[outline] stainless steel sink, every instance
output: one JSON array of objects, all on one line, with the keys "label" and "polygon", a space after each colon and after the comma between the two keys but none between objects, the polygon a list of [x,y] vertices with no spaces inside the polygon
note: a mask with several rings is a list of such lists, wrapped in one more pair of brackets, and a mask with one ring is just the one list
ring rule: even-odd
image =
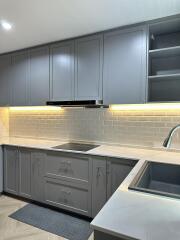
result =
[{"label": "stainless steel sink", "polygon": [[180,198],[180,165],[169,164],[163,163],[150,162],[146,162],[142,169],[129,187],[129,189],[159,195],[161,195],[174,198]]}]

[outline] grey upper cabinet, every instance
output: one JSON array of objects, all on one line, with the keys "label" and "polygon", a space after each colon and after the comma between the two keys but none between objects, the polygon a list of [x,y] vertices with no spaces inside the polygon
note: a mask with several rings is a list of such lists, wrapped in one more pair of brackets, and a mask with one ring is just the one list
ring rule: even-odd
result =
[{"label": "grey upper cabinet", "polygon": [[46,105],[46,103],[49,99],[50,89],[50,83],[49,76],[50,78],[49,69],[49,47],[46,46],[44,47],[37,48],[30,50],[29,56],[30,58],[29,64],[30,62],[30,66],[29,87],[29,96],[30,106],[35,105],[37,106]]},{"label": "grey upper cabinet", "polygon": [[24,51],[22,52],[18,52],[12,55],[12,75],[10,83],[11,89],[11,106],[23,106],[28,105],[28,93],[27,95],[29,72],[29,64],[28,51]]},{"label": "grey upper cabinet", "polygon": [[144,103],[146,100],[146,83],[147,79],[146,68],[147,44],[147,31],[146,26],[140,26],[127,29],[114,31],[109,32],[104,35],[104,69],[103,92],[103,98],[105,104],[121,104]]},{"label": "grey upper cabinet", "polygon": [[99,212],[106,202],[107,194],[106,188],[107,186],[106,164],[106,160],[101,158],[101,159],[96,158],[98,159],[93,159],[93,168],[92,187],[92,217],[95,217],[97,214]]},{"label": "grey upper cabinet", "polygon": [[91,100],[93,99],[102,100],[102,77],[103,55],[103,35],[99,34],[98,35],[94,35],[89,37],[81,38],[75,41],[75,99],[80,100]]},{"label": "grey upper cabinet", "polygon": [[31,152],[28,150],[24,149],[20,149],[19,154],[19,195],[23,197],[30,198],[31,198],[31,170],[30,172],[31,166]]},{"label": "grey upper cabinet", "polygon": [[51,100],[73,100],[74,98],[74,41],[68,41],[53,45],[51,47],[51,56],[50,73],[50,77],[51,87],[50,96]]},{"label": "grey upper cabinet", "polygon": [[16,147],[11,147],[8,146],[4,147],[4,190],[9,193],[11,193],[17,195],[18,193],[18,151]]},{"label": "grey upper cabinet", "polygon": [[10,86],[11,62],[11,55],[4,55],[0,56],[0,106],[6,106],[10,104]]}]

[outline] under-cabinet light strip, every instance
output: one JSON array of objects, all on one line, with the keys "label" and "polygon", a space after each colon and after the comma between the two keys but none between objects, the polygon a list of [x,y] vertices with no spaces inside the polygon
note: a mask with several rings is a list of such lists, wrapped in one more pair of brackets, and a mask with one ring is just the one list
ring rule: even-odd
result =
[{"label": "under-cabinet light strip", "polygon": [[9,110],[12,111],[58,111],[63,109],[61,107],[57,107],[51,106],[52,107],[46,106],[31,106],[27,107],[10,107]]},{"label": "under-cabinet light strip", "polygon": [[[110,107],[109,109],[113,111],[128,111],[135,110],[133,111],[144,110],[180,110],[180,103],[178,102],[176,103],[161,103],[143,104],[124,104],[110,105]],[[29,106],[25,107],[9,107],[10,111],[56,111],[63,110],[63,108],[62,107],[48,106]]]},{"label": "under-cabinet light strip", "polygon": [[119,104],[115,105],[110,105],[110,110],[115,111],[121,111],[125,110],[129,111],[132,110],[136,111],[141,110],[174,110],[179,109],[180,111],[180,103],[156,103],[152,104],[127,104],[117,105]]}]

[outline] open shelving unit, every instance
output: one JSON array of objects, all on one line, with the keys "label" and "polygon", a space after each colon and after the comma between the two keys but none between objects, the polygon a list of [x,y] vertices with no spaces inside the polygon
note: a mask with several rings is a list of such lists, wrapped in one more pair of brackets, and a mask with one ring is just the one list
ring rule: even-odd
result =
[{"label": "open shelving unit", "polygon": [[159,102],[180,101],[180,17],[169,21],[158,22],[149,26],[149,74],[148,78],[149,84],[149,102]]}]

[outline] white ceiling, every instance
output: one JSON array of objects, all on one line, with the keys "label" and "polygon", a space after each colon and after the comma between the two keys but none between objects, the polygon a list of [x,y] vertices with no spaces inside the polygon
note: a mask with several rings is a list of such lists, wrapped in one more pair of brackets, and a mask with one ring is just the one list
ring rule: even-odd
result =
[{"label": "white ceiling", "polygon": [[19,49],[40,44],[63,39],[95,32],[107,29],[143,21],[180,13],[180,0],[0,0],[0,20],[4,19],[12,23],[13,23],[13,29],[7,33],[2,29],[0,29],[0,53]]}]

